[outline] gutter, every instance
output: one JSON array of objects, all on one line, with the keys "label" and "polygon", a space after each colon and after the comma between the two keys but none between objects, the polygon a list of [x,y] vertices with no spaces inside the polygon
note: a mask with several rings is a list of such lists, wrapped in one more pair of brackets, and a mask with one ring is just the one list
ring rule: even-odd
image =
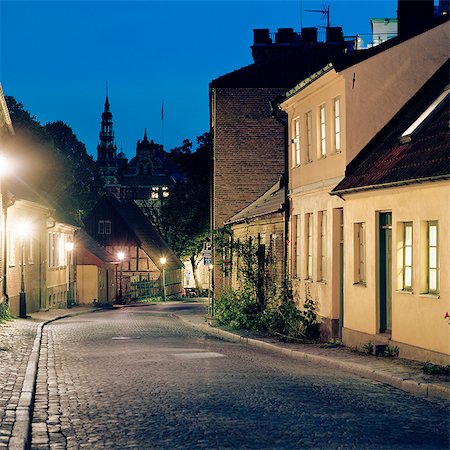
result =
[{"label": "gutter", "polygon": [[415,184],[420,184],[424,182],[431,182],[445,180],[450,180],[450,174],[441,175],[432,177],[421,178],[385,183],[374,185],[370,185],[359,187],[344,189],[330,191],[330,195],[336,195],[342,198],[342,195],[368,191],[369,190],[374,190],[394,187],[398,187],[410,185]]}]

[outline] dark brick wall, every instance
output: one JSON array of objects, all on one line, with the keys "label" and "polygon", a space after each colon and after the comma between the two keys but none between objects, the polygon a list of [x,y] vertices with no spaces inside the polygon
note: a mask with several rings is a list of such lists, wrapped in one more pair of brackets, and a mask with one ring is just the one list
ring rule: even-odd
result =
[{"label": "dark brick wall", "polygon": [[283,126],[272,117],[269,102],[285,91],[285,88],[214,88],[215,98],[213,104],[215,121],[214,132],[214,228],[222,227],[224,222],[255,200],[274,184],[284,170],[284,133]]}]

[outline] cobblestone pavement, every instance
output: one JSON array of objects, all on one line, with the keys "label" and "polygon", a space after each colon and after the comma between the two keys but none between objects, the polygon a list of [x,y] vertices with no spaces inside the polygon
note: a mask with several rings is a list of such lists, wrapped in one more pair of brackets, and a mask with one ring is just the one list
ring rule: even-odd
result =
[{"label": "cobblestone pavement", "polygon": [[21,392],[28,360],[32,349],[37,327],[37,323],[24,320],[14,320],[0,324],[0,449],[8,448],[8,444],[12,431],[16,415],[16,410]]},{"label": "cobblestone pavement", "polygon": [[404,449],[449,448],[449,402],[417,397],[385,385],[305,361],[297,361],[272,353],[209,337],[161,311],[152,311],[150,306],[108,311],[61,320],[48,325],[44,329],[32,430],[32,448],[153,449],[292,449],[307,448]]}]

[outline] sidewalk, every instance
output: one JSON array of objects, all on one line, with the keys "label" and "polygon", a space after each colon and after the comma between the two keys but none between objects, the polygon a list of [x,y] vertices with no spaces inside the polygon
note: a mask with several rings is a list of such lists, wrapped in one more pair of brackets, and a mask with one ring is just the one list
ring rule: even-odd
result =
[{"label": "sidewalk", "polygon": [[440,375],[426,375],[421,370],[421,363],[399,358],[387,358],[364,355],[345,347],[324,348],[319,344],[282,343],[274,338],[267,337],[243,330],[231,330],[225,327],[213,327],[206,322],[207,306],[203,301],[204,307],[194,312],[188,309],[180,311],[175,314],[179,319],[204,332],[228,340],[279,353],[288,357],[300,360],[307,360],[335,367],[363,377],[390,385],[394,387],[417,395],[450,400],[450,382],[447,376]]},{"label": "sidewalk", "polygon": [[28,433],[31,407],[33,399],[42,326],[47,322],[70,315],[77,315],[87,313],[98,309],[88,306],[77,306],[70,309],[58,309],[33,313],[26,319],[16,319],[0,324],[0,449],[7,449],[26,448],[28,441]]}]

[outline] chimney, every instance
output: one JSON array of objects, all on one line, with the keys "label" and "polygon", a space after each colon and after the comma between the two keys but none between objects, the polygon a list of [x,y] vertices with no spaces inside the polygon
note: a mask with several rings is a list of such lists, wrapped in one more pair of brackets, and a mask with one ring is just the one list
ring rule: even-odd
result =
[{"label": "chimney", "polygon": [[254,45],[269,44],[273,43],[270,37],[269,29],[255,29],[253,30],[254,34]]},{"label": "chimney", "polygon": [[307,28],[303,28],[302,31],[302,40],[303,42],[308,44],[317,42],[317,28],[315,27],[309,27]]},{"label": "chimney", "polygon": [[418,34],[427,28],[432,24],[434,17],[434,0],[398,0],[398,9],[397,13],[398,19],[398,33],[400,37],[410,37]]},{"label": "chimney", "polygon": [[329,27],[326,29],[327,37],[327,41],[328,43],[332,43],[343,42],[344,40],[343,34],[342,27]]},{"label": "chimney", "polygon": [[277,33],[276,34],[276,43],[279,44],[288,44],[295,43],[295,34],[293,28],[279,28]]}]

